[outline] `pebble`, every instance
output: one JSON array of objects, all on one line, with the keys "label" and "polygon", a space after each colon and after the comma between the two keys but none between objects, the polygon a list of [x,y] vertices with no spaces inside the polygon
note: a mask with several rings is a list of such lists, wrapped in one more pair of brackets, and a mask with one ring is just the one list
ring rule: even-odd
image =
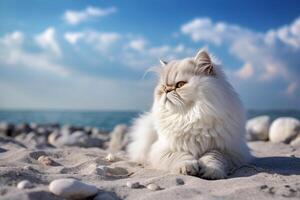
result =
[{"label": "pebble", "polygon": [[54,165],[54,161],[52,160],[47,156],[42,155],[42,157],[41,155],[38,159],[38,161],[44,165],[49,166],[50,166]]},{"label": "pebble", "polygon": [[155,191],[160,190],[160,187],[157,185],[153,183],[152,183],[148,185],[147,184],[147,188],[150,190]]},{"label": "pebble", "polygon": [[176,178],[176,184],[179,185],[183,185],[184,183],[184,181],[180,178]]},{"label": "pebble", "polygon": [[139,188],[141,186],[139,182],[133,182],[127,181],[127,184],[126,182],[127,187],[132,188]]},{"label": "pebble", "polygon": [[66,178],[62,179],[59,179],[55,180],[50,183],[49,188],[50,192],[51,192],[56,195],[64,198],[77,199],[83,199],[97,194],[98,190],[97,187],[82,182],[71,178]]},{"label": "pebble", "polygon": [[98,166],[95,170],[96,171],[92,173],[94,173],[105,176],[105,174],[106,176],[110,168],[104,165],[102,165]]},{"label": "pebble", "polygon": [[271,142],[278,143],[282,142],[285,143],[289,143],[299,135],[300,126],[300,122],[298,119],[290,117],[279,117],[281,118],[277,118],[271,125],[269,133],[269,138]]},{"label": "pebble", "polygon": [[115,155],[110,153],[106,156],[106,158],[105,159],[110,162],[114,162],[116,159]]},{"label": "pebble", "polygon": [[27,165],[22,168],[25,170],[34,170],[34,168],[30,166],[27,166]]},{"label": "pebble", "polygon": [[247,135],[247,139],[251,141],[260,140],[268,140],[269,130],[269,129],[271,122],[271,118],[268,116],[260,116],[251,119],[247,121],[246,126]]},{"label": "pebble", "polygon": [[17,185],[17,188],[20,189],[26,189],[34,187],[33,186],[33,185],[30,181],[26,180],[22,180],[24,181],[20,181]]}]

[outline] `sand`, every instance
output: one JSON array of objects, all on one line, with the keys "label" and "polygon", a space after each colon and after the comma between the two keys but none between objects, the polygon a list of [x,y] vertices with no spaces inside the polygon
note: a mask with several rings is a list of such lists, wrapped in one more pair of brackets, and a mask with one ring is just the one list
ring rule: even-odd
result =
[{"label": "sand", "polygon": [[[27,144],[7,137],[0,137],[0,199],[14,199],[18,200],[29,199],[37,200],[44,199],[63,199],[50,193],[48,189],[49,183],[55,179],[71,177],[96,186],[101,191],[98,193],[104,193],[115,199],[126,199],[131,200],[142,199],[146,200],[161,199],[241,199],[245,200],[250,199],[300,199],[300,148],[293,147],[285,144],[274,144],[270,142],[250,142],[249,145],[257,158],[251,164],[232,171],[229,177],[223,180],[206,180],[196,177],[172,174],[162,171],[156,170],[141,166],[135,163],[128,161],[125,152],[116,153],[116,162],[109,162],[104,158],[109,154],[105,150],[98,148],[63,147],[59,148],[49,147],[43,147],[39,149],[34,148]],[[33,183],[34,187],[27,189],[17,189],[17,183],[23,180],[28,180]],[[126,184],[128,181],[135,182],[139,182],[142,186],[136,189],[127,187]],[[148,190],[146,186],[152,183],[157,185],[162,189],[155,191]],[[43,163],[37,159],[41,156],[45,156],[54,162]],[[181,178],[184,182],[183,186],[176,184],[176,178]],[[108,169],[104,174],[103,167],[108,165]]]}]

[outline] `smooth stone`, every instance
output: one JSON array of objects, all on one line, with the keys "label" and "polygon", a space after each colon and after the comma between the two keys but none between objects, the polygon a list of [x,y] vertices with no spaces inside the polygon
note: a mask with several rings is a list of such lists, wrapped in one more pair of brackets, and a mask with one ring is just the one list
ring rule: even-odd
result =
[{"label": "smooth stone", "polygon": [[26,170],[34,170],[34,168],[30,166],[24,166],[23,169]]},{"label": "smooth stone", "polygon": [[127,184],[126,182],[127,187],[132,188],[139,188],[141,186],[139,182],[133,182],[127,181]]},{"label": "smooth stone", "polygon": [[62,179],[59,179],[55,180],[50,183],[49,188],[50,192],[51,192],[56,195],[64,198],[77,199],[83,199],[97,194],[98,190],[98,188],[92,185],[87,184],[77,180],[70,178],[66,178]]},{"label": "smooth stone", "polygon": [[42,155],[42,157],[41,155],[38,159],[38,161],[44,165],[48,166],[52,166],[55,165],[55,162],[47,156]]},{"label": "smooth stone", "polygon": [[14,137],[15,135],[14,130],[15,126],[12,124],[5,122],[0,122],[0,135]]},{"label": "smooth stone", "polygon": [[20,189],[26,189],[34,187],[33,186],[33,185],[30,181],[26,180],[24,180],[22,181],[17,184],[17,188]]},{"label": "smooth stone", "polygon": [[184,183],[184,181],[180,178],[176,178],[176,184],[179,185],[183,185]]},{"label": "smooth stone", "polygon": [[247,135],[247,139],[251,141],[260,140],[268,140],[269,130],[271,122],[271,120],[269,116],[260,116],[251,119],[247,121],[246,126]]},{"label": "smooth stone", "polygon": [[148,185],[147,184],[147,188],[150,190],[155,191],[160,190],[160,187],[157,185],[153,183],[152,183]]},{"label": "smooth stone", "polygon": [[56,146],[56,141],[57,141],[60,136],[61,138],[61,134],[57,131],[52,132],[50,135],[49,133],[48,139],[48,143],[53,145]]},{"label": "smooth stone", "polygon": [[114,162],[116,159],[115,155],[110,153],[106,156],[106,158],[105,159],[110,162]]},{"label": "smooth stone", "polygon": [[271,125],[269,133],[269,138],[271,142],[278,143],[282,142],[285,143],[289,143],[294,139],[300,134],[300,122],[298,119],[290,117],[279,117],[281,118],[277,118]]},{"label": "smooth stone", "polygon": [[102,165],[98,166],[95,170],[96,171],[91,173],[94,173],[105,176],[105,174],[106,176],[109,170],[109,167]]}]

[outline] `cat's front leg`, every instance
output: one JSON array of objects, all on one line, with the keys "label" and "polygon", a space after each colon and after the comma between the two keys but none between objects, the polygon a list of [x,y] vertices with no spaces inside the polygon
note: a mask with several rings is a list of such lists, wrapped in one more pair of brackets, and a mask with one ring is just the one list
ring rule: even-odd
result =
[{"label": "cat's front leg", "polygon": [[221,179],[226,178],[230,167],[230,161],[227,159],[225,154],[223,154],[219,151],[215,150],[211,150],[203,155],[198,161],[199,161],[200,171],[200,177],[207,179]]},{"label": "cat's front leg", "polygon": [[149,159],[152,166],[157,169],[160,169],[172,172],[172,173],[188,175],[196,176],[199,175],[199,165],[198,160],[195,159],[194,156],[189,153],[185,152],[183,152],[171,151],[168,147],[168,146],[158,141],[152,146]]}]

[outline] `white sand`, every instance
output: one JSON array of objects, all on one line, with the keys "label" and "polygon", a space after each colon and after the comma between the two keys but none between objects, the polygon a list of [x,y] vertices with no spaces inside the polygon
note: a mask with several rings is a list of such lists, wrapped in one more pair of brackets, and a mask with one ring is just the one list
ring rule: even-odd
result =
[{"label": "white sand", "polygon": [[[244,200],[251,199],[300,199],[300,148],[296,148],[283,144],[273,144],[269,142],[253,142],[249,144],[254,154],[258,157],[253,164],[235,170],[229,178],[224,180],[205,180],[195,177],[171,174],[166,172],[145,168],[127,160],[124,152],[116,155],[118,161],[110,163],[104,159],[108,153],[98,148],[81,148],[77,147],[49,148],[40,150],[32,149],[24,144],[0,136],[0,199],[14,199],[18,200],[29,199],[39,200],[42,199],[62,199],[49,192],[48,186],[51,181],[60,178],[72,177],[93,185],[97,186],[100,191],[108,192],[117,199],[130,199],[134,200],[141,199],[162,199],[166,200],[181,199],[240,199]],[[136,181],[145,186],[150,183],[154,183],[163,189],[156,191],[152,191],[144,187],[133,189],[126,186],[127,181]],[[20,190],[15,186],[22,180],[29,180],[34,184],[34,188]],[[57,163],[53,166],[44,165],[36,159],[41,155],[45,155]],[[96,167],[101,165],[109,166],[108,175],[103,175],[103,169]],[[184,181],[184,185],[176,185],[176,178],[180,178]]]}]

